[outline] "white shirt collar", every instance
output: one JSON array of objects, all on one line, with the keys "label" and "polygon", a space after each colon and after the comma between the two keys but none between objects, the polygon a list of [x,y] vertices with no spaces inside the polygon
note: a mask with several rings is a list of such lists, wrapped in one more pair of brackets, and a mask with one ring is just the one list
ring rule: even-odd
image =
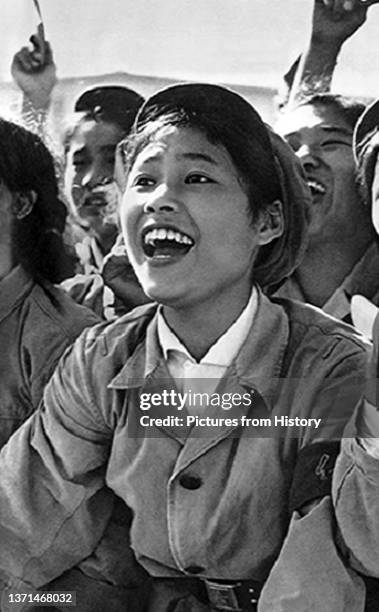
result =
[{"label": "white shirt collar", "polygon": [[[228,367],[238,353],[242,345],[246,338],[254,319],[258,303],[258,292],[254,286],[248,303],[238,318],[215,343],[201,360],[199,364],[210,364]],[[161,306],[158,311],[157,329],[159,342],[161,346],[165,360],[168,360],[170,351],[175,351],[194,363],[197,363],[192,356],[170,328],[165,321]]]}]

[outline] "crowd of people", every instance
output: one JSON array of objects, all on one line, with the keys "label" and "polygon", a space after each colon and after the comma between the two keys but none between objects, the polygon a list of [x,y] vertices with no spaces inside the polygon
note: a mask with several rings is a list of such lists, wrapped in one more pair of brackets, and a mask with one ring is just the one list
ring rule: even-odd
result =
[{"label": "crowd of people", "polygon": [[379,351],[379,103],[330,93],[334,68],[343,43],[365,23],[372,0],[315,0],[309,44],[287,74],[274,129],[266,125],[251,103],[230,89],[214,84],[176,84],[146,98],[125,86],[100,86],[83,92],[74,104],[74,120],[63,136],[61,160],[52,156],[46,119],[57,76],[53,53],[40,28],[14,57],[11,72],[23,95],[20,122],[0,121],[0,610],[64,610],[75,592],[77,612],[377,612],[379,608],[379,424],[377,386]]}]

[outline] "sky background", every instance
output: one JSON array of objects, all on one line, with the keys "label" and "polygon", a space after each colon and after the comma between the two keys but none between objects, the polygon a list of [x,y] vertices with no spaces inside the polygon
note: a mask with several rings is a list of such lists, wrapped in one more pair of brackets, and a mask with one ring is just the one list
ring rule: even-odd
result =
[{"label": "sky background", "polygon": [[[295,57],[306,40],[313,0],[53,0],[40,0],[47,36],[53,46],[60,77],[92,75],[121,71],[137,74],[275,86],[281,74]],[[379,5],[370,8],[368,23],[348,42],[340,60],[334,88],[346,92],[367,94],[379,96]],[[0,60],[0,80],[10,80],[9,68],[12,56],[27,40],[38,20],[31,0],[1,0],[0,39],[4,45]]]}]

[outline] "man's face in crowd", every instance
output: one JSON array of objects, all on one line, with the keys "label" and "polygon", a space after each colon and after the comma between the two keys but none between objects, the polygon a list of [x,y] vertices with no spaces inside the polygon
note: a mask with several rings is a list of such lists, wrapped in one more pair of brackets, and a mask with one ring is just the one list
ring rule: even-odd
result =
[{"label": "man's face in crowd", "polygon": [[359,198],[355,182],[355,167],[352,149],[352,129],[335,109],[326,106],[306,104],[283,115],[278,124],[277,131],[286,139],[301,161],[312,193],[312,202],[310,230],[310,242],[330,241],[337,236],[346,238],[354,235],[355,221],[362,211],[359,202]]}]

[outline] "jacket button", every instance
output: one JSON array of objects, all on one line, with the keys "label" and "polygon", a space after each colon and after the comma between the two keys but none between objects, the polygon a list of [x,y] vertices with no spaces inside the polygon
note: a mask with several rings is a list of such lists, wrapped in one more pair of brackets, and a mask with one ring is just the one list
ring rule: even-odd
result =
[{"label": "jacket button", "polygon": [[179,482],[181,486],[187,489],[191,490],[195,490],[199,488],[202,484],[202,479],[197,476],[189,474],[184,474],[179,478]]},{"label": "jacket button", "polygon": [[198,574],[203,572],[205,568],[201,566],[192,565],[184,569],[188,573],[194,574]]}]

